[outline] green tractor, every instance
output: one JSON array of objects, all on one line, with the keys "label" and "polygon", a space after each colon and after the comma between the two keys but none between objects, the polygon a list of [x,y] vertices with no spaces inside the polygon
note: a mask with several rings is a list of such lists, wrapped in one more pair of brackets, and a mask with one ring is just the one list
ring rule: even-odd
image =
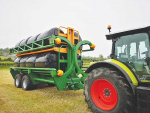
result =
[{"label": "green tractor", "polygon": [[[85,73],[89,73],[86,79],[85,78],[84,90],[85,100],[88,104],[89,108],[95,113],[150,113],[150,69],[149,71],[150,65],[150,47],[149,43],[150,33],[150,27],[145,27],[143,28],[135,29],[106,35],[107,39],[108,40],[112,40],[112,47],[111,56],[110,54],[111,59],[110,60],[98,62],[90,66],[85,72]],[[111,27],[109,26],[109,31]]]}]

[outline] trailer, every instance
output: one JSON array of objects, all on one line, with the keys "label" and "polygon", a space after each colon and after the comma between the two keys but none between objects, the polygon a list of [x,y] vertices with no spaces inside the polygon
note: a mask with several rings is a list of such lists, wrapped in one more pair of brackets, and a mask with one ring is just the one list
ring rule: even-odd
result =
[{"label": "trailer", "polygon": [[[84,82],[86,77],[87,77],[88,73],[85,73],[85,69],[88,67],[82,67],[82,53],[88,51],[93,51],[95,47],[95,45],[91,43],[92,42],[86,40],[84,41],[79,41],[79,32],[69,27],[68,28],[60,26],[59,28],[55,28],[59,34],[51,33],[53,35],[46,37],[42,38],[33,42],[29,43],[22,44],[21,45],[22,41],[15,47],[11,49],[10,49],[9,53],[12,54],[16,54],[17,58],[15,62],[14,60],[14,66],[16,67],[10,67],[10,71],[14,79],[15,85],[18,88],[22,87],[23,90],[30,90],[35,89],[36,85],[43,84],[55,85],[59,91],[66,90],[74,90],[83,89]],[[31,66],[31,63],[26,61],[32,60],[32,62],[34,57],[37,56],[42,56],[44,54],[48,54],[51,56],[47,57],[51,60],[47,60],[50,62],[47,67],[43,67],[44,63],[48,63],[47,62],[41,63],[43,62],[34,63],[33,61]],[[89,49],[87,50],[83,50],[82,47],[84,45],[89,45]],[[62,28],[68,29],[67,30],[67,34],[64,34],[61,29]],[[37,39],[41,36],[45,35],[45,33],[38,35]],[[28,40],[33,40],[29,38],[28,38]],[[49,31],[51,32],[53,29]],[[38,57],[36,57],[37,61]],[[33,38],[35,37],[30,37]]]}]

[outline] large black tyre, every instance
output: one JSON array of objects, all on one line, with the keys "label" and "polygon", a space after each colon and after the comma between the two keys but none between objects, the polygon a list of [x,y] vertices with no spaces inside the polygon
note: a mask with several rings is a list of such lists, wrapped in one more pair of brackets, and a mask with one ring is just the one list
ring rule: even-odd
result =
[{"label": "large black tyre", "polygon": [[84,90],[83,94],[85,95],[85,101],[87,102],[88,106],[93,112],[94,113],[134,113],[134,108],[133,110],[134,104],[134,98],[131,87],[130,86],[126,79],[123,77],[122,73],[114,70],[115,69],[105,68],[101,67],[93,70],[89,73],[87,78],[86,78],[84,86]]},{"label": "large black tyre", "polygon": [[22,81],[22,89],[25,90],[33,90],[35,88],[35,84],[34,86],[29,76],[28,75],[24,75],[26,76],[23,76]]},{"label": "large black tyre", "polygon": [[14,83],[16,88],[21,88],[21,85],[23,74],[17,74],[15,77]]}]

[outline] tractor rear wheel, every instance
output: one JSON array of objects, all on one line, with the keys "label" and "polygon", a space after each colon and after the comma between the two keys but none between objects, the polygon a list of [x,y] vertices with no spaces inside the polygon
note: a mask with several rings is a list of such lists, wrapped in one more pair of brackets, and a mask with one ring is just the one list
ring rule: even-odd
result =
[{"label": "tractor rear wheel", "polygon": [[17,74],[15,77],[14,83],[16,88],[21,88],[21,83],[23,75],[24,74]]},{"label": "tractor rear wheel", "polygon": [[122,73],[114,70],[115,69],[105,68],[101,67],[93,70],[88,74],[88,76],[85,81],[84,88],[85,101],[86,101],[90,109],[95,113],[134,113],[133,108],[133,95],[132,90],[129,84],[125,78],[123,77]]},{"label": "tractor rear wheel", "polygon": [[26,76],[23,76],[22,81],[22,89],[25,90],[31,90],[35,88],[35,84],[34,86],[29,76],[28,75],[24,75]]}]

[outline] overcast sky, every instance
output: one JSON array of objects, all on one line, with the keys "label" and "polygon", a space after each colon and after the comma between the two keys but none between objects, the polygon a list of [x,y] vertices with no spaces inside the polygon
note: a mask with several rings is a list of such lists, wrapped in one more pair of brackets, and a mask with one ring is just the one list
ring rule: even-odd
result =
[{"label": "overcast sky", "polygon": [[85,55],[93,56],[98,57],[100,53],[105,56],[105,57],[109,55],[111,51],[111,41],[106,40],[105,34],[108,34],[107,25],[111,24],[112,28],[112,32],[115,32],[123,30],[146,26],[150,26],[150,0],[0,0],[0,48],[14,47],[17,42],[23,39],[43,32],[50,29],[50,28],[62,26],[75,28],[73,29],[78,30],[83,40],[88,40],[96,45],[96,49],[92,52],[87,52]]}]

